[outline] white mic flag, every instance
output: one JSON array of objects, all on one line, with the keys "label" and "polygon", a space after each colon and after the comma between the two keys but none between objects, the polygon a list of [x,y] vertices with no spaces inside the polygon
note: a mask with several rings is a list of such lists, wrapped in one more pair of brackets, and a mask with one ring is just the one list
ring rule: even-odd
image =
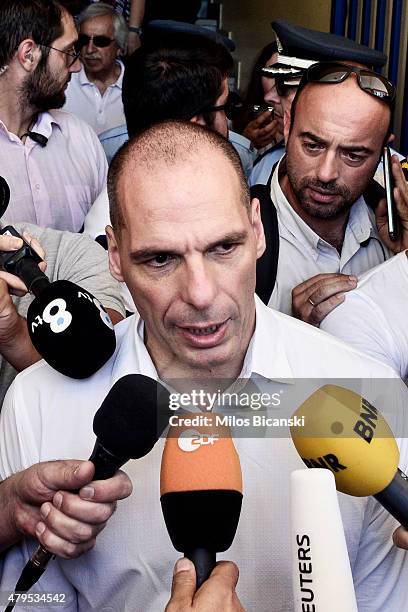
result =
[{"label": "white mic flag", "polygon": [[328,469],[299,469],[291,473],[291,522],[292,572],[294,603],[294,612],[358,612],[348,554],[338,500],[334,476]]}]

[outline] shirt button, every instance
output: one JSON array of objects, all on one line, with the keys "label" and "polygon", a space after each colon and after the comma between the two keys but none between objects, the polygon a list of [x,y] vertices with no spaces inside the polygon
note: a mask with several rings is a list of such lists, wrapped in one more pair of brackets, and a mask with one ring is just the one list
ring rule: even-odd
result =
[{"label": "shirt button", "polygon": [[36,184],[35,187],[36,190],[40,190],[40,185],[38,184]]}]

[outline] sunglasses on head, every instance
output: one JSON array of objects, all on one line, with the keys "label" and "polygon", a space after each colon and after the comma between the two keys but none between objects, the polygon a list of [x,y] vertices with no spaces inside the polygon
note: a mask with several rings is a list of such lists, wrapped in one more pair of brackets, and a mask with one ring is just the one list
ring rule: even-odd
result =
[{"label": "sunglasses on head", "polygon": [[395,87],[389,80],[371,70],[357,67],[341,63],[323,62],[319,62],[308,68],[303,76],[299,86],[301,89],[307,83],[311,82],[325,84],[336,84],[345,81],[351,74],[355,74],[357,82],[360,88],[367,93],[391,105],[395,98]]},{"label": "sunglasses on head", "polygon": [[88,45],[91,40],[95,47],[101,48],[105,48],[115,41],[112,39],[107,36],[101,35],[91,36],[84,34],[80,34],[75,44],[75,48],[80,51],[83,47]]},{"label": "sunglasses on head", "polygon": [[241,97],[235,92],[229,92],[227,100],[224,105],[213,106],[209,106],[202,109],[201,113],[215,112],[218,111],[224,111],[228,119],[232,120],[238,110],[242,109],[243,103]]}]

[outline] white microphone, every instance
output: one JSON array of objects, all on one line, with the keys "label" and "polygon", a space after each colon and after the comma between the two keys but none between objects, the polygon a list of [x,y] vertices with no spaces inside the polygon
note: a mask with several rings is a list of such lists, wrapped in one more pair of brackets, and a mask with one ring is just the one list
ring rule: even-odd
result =
[{"label": "white microphone", "polygon": [[328,469],[299,469],[291,473],[291,523],[292,571],[294,602],[294,612],[317,612],[330,610],[330,612],[358,612],[350,565],[337,495],[334,476]]}]

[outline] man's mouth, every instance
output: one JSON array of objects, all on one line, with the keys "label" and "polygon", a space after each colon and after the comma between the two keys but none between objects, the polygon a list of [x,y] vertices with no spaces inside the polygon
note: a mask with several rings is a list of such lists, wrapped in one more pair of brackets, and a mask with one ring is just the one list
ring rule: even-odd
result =
[{"label": "man's mouth", "polygon": [[191,333],[199,336],[202,335],[207,335],[211,334],[215,332],[220,328],[221,324],[215,324],[210,326],[202,328],[192,327],[183,328],[190,332]]},{"label": "man's mouth", "polygon": [[184,325],[182,326],[177,326],[179,331],[186,342],[196,348],[211,348],[220,344],[223,340],[227,330],[228,319],[220,323],[210,323],[209,325],[189,326]]},{"label": "man's mouth", "polygon": [[315,201],[323,203],[330,203],[338,196],[338,192],[333,192],[321,190],[311,187],[309,187],[310,192],[311,196]]}]

